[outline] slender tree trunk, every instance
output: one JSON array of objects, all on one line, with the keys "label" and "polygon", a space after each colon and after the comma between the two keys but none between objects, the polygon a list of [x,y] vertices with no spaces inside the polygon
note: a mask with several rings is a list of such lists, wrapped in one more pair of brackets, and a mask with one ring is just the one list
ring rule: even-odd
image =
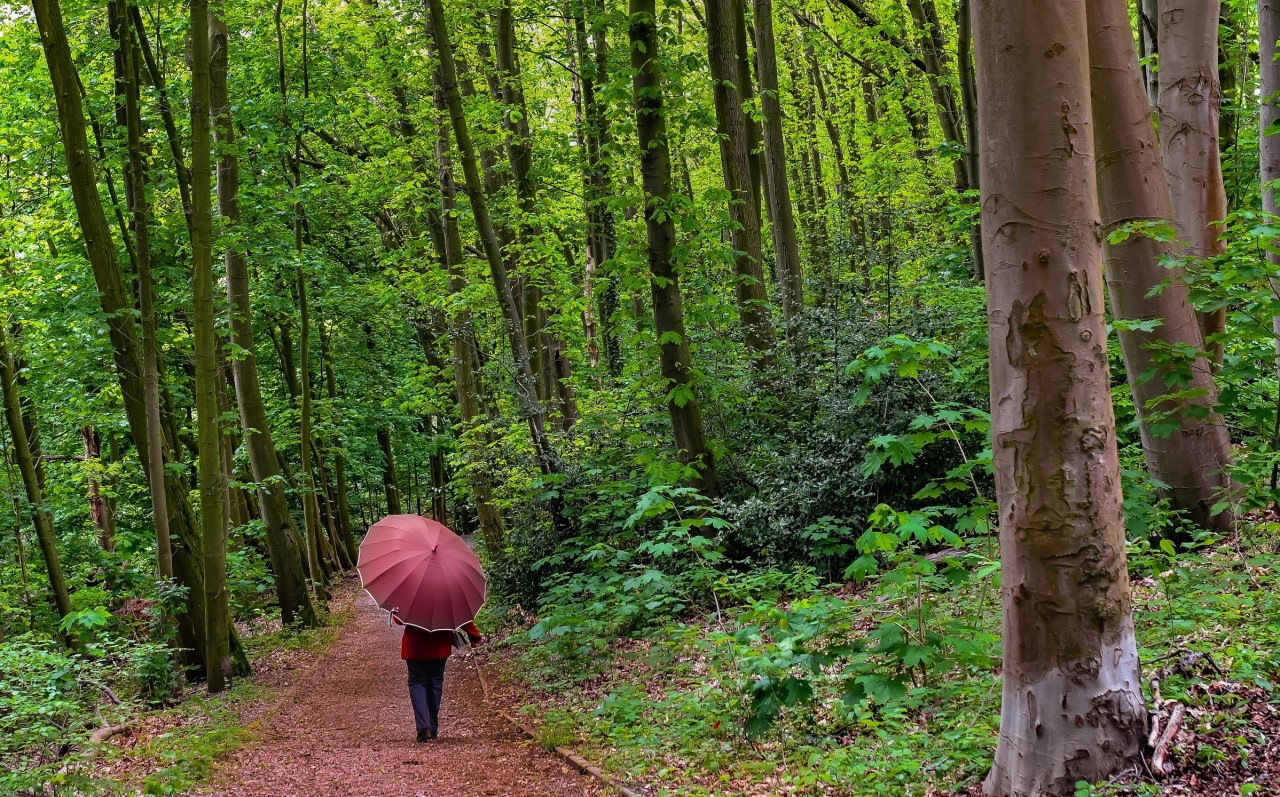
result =
[{"label": "slender tree trunk", "polygon": [[[826,130],[836,168],[838,190],[840,197],[838,215],[845,218],[847,232],[849,239],[849,267],[852,274],[856,266],[853,255],[853,243],[857,237],[858,227],[854,210],[856,203],[851,176],[846,161],[844,149],[835,119],[835,109],[829,103],[821,69],[813,49],[807,47],[806,51],[810,64],[810,79],[818,101],[817,109],[821,116]],[[841,282],[840,274],[834,273],[829,280],[832,288]],[[831,271],[835,270],[835,263],[831,262]]]},{"label": "slender tree trunk", "polygon": [[[957,11],[957,36],[958,72],[964,117],[966,149],[965,159],[970,189],[979,189],[980,185],[977,90],[972,57],[972,37],[971,0],[959,0]],[[974,277],[980,280],[985,277],[980,219],[980,214],[976,214],[970,228],[970,242],[974,263]]]},{"label": "slender tree trunk", "polygon": [[[439,62],[440,87],[447,109],[462,164],[473,217],[503,312],[516,366],[516,390],[522,413],[527,416],[535,455],[542,472],[548,475],[559,471],[559,461],[547,435],[545,413],[536,403],[536,384],[531,367],[529,347],[524,334],[521,311],[502,254],[496,229],[491,219],[459,91],[453,48],[449,39],[444,11],[440,0],[426,0],[431,29]],[[558,529],[567,530],[567,522],[558,504],[551,507],[552,515]]]},{"label": "slender tree trunk", "polygon": [[796,335],[794,325],[804,309],[803,275],[792,202],[786,167],[786,149],[783,131],[773,21],[772,0],[753,0],[754,33],[761,94],[761,104],[764,117],[763,132],[764,162],[768,186],[766,206],[769,216],[783,313],[788,337]]},{"label": "slender tree trunk", "polygon": [[[906,0],[915,26],[917,43],[925,69],[927,79],[945,141],[959,149],[964,148],[963,124],[950,81],[950,72],[945,38],[933,0]],[[963,192],[971,187],[968,172],[963,158],[952,158],[953,174],[957,191]]]},{"label": "slender tree trunk", "polygon": [[974,20],[980,107],[1002,110],[981,116],[984,230],[986,248],[993,450],[999,512],[1003,613],[1003,699],[998,747],[983,789],[994,797],[1021,797],[1074,794],[1077,780],[1097,781],[1139,761],[1146,724],[1126,564],[1120,474],[1108,375],[1102,280],[1096,269],[1102,258],[1092,139],[1085,4],[1042,0],[978,0]]},{"label": "slender tree trunk", "polygon": [[604,290],[595,291],[597,277],[613,255],[615,241],[614,218],[607,205],[611,190],[611,175],[608,151],[611,141],[606,102],[597,89],[608,84],[606,30],[603,26],[592,30],[589,51],[585,3],[574,3],[573,34],[580,74],[581,102],[583,108],[584,172],[584,200],[587,228],[587,252],[583,291],[589,305],[598,293],[600,335],[606,369],[614,378],[621,374],[621,345],[618,327],[614,315],[617,310],[617,273],[610,271],[604,274]]},{"label": "slender tree trunk", "polygon": [[[100,547],[107,552],[114,551],[114,524],[108,508],[107,501],[102,492],[101,484],[96,474],[91,471],[87,478],[88,498],[91,520],[98,535]],[[101,435],[91,426],[85,426],[80,429],[83,444],[86,468],[97,469],[101,464]]]},{"label": "slender tree trunk", "polygon": [[[1214,413],[1218,393],[1207,362],[1202,359],[1193,364],[1190,384],[1180,384],[1172,398],[1164,378],[1169,367],[1160,365],[1159,352],[1171,348],[1202,350],[1203,340],[1180,269],[1169,270],[1162,262],[1175,247],[1140,234],[1106,247],[1106,276],[1115,319],[1131,321],[1156,320],[1161,323],[1151,332],[1120,330],[1119,338],[1136,410],[1142,422],[1141,435],[1148,468],[1153,479],[1166,485],[1174,508],[1185,510],[1203,528],[1227,531],[1235,524],[1231,510],[1213,516],[1211,508],[1231,490],[1226,470],[1231,458],[1230,440],[1223,420]],[[1087,0],[1097,178],[1104,234],[1131,223],[1171,221],[1172,213],[1155,131],[1141,81],[1136,50],[1125,6],[1113,0]]]},{"label": "slender tree trunk", "polygon": [[384,465],[383,482],[389,515],[402,514],[401,495],[396,470],[391,437],[388,429],[383,428],[377,431],[377,440],[384,457]]},{"label": "slender tree trunk", "polygon": [[708,51],[714,86],[715,105],[725,186],[730,195],[729,208],[734,225],[731,235],[735,295],[747,346],[758,370],[767,369],[772,362],[775,335],[770,315],[762,264],[760,212],[751,171],[750,132],[744,112],[737,35],[740,19],[735,16],[736,0],[706,0]]},{"label": "slender tree trunk", "polygon": [[[148,440],[147,408],[144,396],[142,359],[131,311],[133,307],[115,259],[115,249],[98,192],[93,163],[85,132],[85,118],[58,0],[32,0],[51,77],[74,203],[103,312],[106,317],[116,370],[128,422],[135,440]],[[188,587],[188,612],[179,618],[180,640],[187,653],[187,664],[195,671],[203,671],[206,662],[204,633],[205,617],[202,545],[189,498],[189,489],[182,472],[162,467],[153,471],[147,445],[137,449],[145,473],[162,473],[169,517],[174,570],[180,582]],[[235,629],[230,630],[230,645],[237,672],[248,669]],[[165,451],[165,461],[171,461],[171,454]]]},{"label": "slender tree trunk", "polygon": [[750,46],[755,34],[748,29],[746,22],[747,0],[729,0],[734,28],[734,40],[737,64],[737,76],[733,82],[738,91],[745,124],[750,182],[751,206],[754,210],[756,222],[760,224],[763,189],[767,188],[763,165],[761,124],[748,109],[754,106],[755,89],[753,82],[753,67]]},{"label": "slender tree trunk", "polygon": [[[159,383],[157,329],[149,231],[149,205],[146,192],[146,172],[141,130],[140,97],[141,65],[137,63],[133,37],[138,27],[136,6],[129,6],[128,23],[123,28],[124,36],[120,44],[125,80],[125,110],[128,157],[125,192],[131,217],[130,227],[135,242],[142,341],[142,372],[147,438],[136,443],[147,451],[147,475],[157,544],[158,575],[164,579],[174,578],[173,553],[170,540],[170,520],[165,487],[163,426]],[[167,95],[162,92],[161,108],[167,112]]]},{"label": "slender tree trunk", "polygon": [[667,403],[679,460],[693,470],[692,483],[711,498],[719,495],[719,480],[715,462],[706,442],[688,340],[684,325],[678,272],[671,259],[675,240],[675,222],[667,208],[671,193],[671,170],[658,48],[659,40],[656,0],[630,0],[630,32],[633,97],[640,148],[648,242],[648,256],[655,328],[660,345],[661,371],[668,386]]},{"label": "slender tree trunk", "polygon": [[0,379],[6,418],[10,431],[16,460],[32,515],[51,590],[60,617],[66,617],[72,610],[67,587],[61,569],[56,535],[41,480],[37,472],[40,451],[32,451],[27,432],[28,425],[34,426],[33,420],[24,416],[22,402],[18,393],[14,362],[9,351],[4,325],[0,323]]},{"label": "slender tree trunk", "polygon": [[[1160,57],[1159,122],[1163,159],[1179,238],[1186,246],[1185,255],[1206,259],[1226,251],[1218,226],[1226,216],[1226,196],[1222,176],[1218,134],[1221,93],[1217,69],[1219,0],[1164,0],[1158,34]],[[1200,315],[1201,327],[1214,362],[1221,364],[1223,344],[1208,339],[1225,331],[1225,308]]]},{"label": "slender tree trunk", "polygon": [[[259,382],[252,322],[248,265],[244,254],[237,245],[228,245],[224,255],[229,313],[230,340],[237,352],[231,363],[240,418],[253,479],[257,483],[269,554],[284,625],[315,626],[317,619],[307,588],[298,533],[289,509]],[[230,43],[225,23],[216,15],[210,23],[211,79],[211,104],[215,137],[220,147],[217,168],[217,194],[219,215],[234,226],[240,223],[239,195],[239,161],[234,148],[235,134],[227,88]]]},{"label": "slender tree trunk", "polygon": [[[507,149],[521,214],[518,238],[521,253],[544,232],[537,220],[537,203],[536,186],[532,177],[532,142],[519,65],[515,49],[515,27],[510,0],[504,0],[498,8],[495,40],[498,71],[502,80],[502,96],[506,107]],[[548,270],[545,259],[535,267],[525,255],[524,277],[525,295],[524,314],[533,324],[532,336],[526,333],[526,339],[537,349],[544,401],[552,401],[559,413],[564,431],[569,431],[577,417],[576,397],[567,373],[568,360],[556,356],[564,346],[549,329],[549,314],[546,309],[542,290],[535,276]]]},{"label": "slender tree trunk", "polygon": [[[309,550],[312,558],[312,577],[315,581],[316,599],[322,602],[326,600],[328,579],[332,569],[330,560],[325,553],[316,483],[313,466],[312,421],[309,357],[310,329],[310,315],[307,280],[304,267],[300,260],[297,275],[297,288],[300,323],[299,345],[300,435],[301,488]],[[295,245],[301,253],[301,203],[295,205]]]},{"label": "slender tree trunk", "polygon": [[[347,548],[348,557],[354,562],[358,557],[358,547],[355,540],[348,502],[348,488],[345,470],[345,458],[342,448],[342,442],[340,438],[334,442],[334,461],[337,519],[343,544]],[[321,352],[326,384],[326,394],[332,408],[338,408],[338,396],[335,374],[329,348],[329,339],[322,328],[320,332]]]},{"label": "slender tree trunk", "polygon": [[[129,3],[129,11],[133,31],[137,37],[138,50],[141,54],[147,70],[148,83],[156,93],[158,100],[158,108],[162,118],[178,184],[179,193],[187,223],[189,228],[191,222],[190,173],[183,155],[181,140],[171,108],[163,72],[158,65],[146,36],[146,31],[137,3]],[[140,70],[142,65],[135,65],[136,69]]]},{"label": "slender tree trunk", "polygon": [[1143,62],[1143,75],[1148,105],[1153,109],[1158,105],[1160,86],[1160,77],[1155,58],[1158,54],[1158,49],[1160,17],[1159,0],[1136,0],[1139,32],[1139,52]]},{"label": "slender tree trunk", "polygon": [[[438,58],[434,97],[436,110],[440,117],[435,126],[440,200],[440,211],[429,214],[430,233],[442,269],[448,273],[450,292],[455,296],[461,295],[467,287],[462,267],[464,254],[457,221],[456,183],[453,176],[450,142],[450,124],[441,74],[444,62]],[[480,397],[482,393],[478,364],[478,349],[469,311],[462,307],[449,319],[449,337],[452,350],[456,393],[462,429],[460,438],[465,444],[474,445],[484,413]],[[501,514],[494,503],[490,478],[482,462],[475,462],[467,471],[481,537],[492,560],[501,561],[505,548],[505,531]]]},{"label": "slender tree trunk", "polygon": [[223,498],[222,446],[217,397],[220,383],[216,359],[216,337],[213,306],[209,39],[208,0],[192,0],[190,7],[190,52],[192,68],[191,102],[192,250],[193,325],[195,336],[196,391],[195,398],[198,423],[199,491],[203,534],[207,689],[211,693],[222,692],[231,673],[228,632],[229,616],[226,581],[226,534]]},{"label": "slender tree trunk", "polygon": [[[1280,215],[1280,198],[1277,194],[1277,180],[1280,180],[1280,135],[1272,131],[1280,122],[1280,62],[1276,61],[1280,54],[1280,0],[1258,0],[1259,62],[1261,99],[1259,119],[1261,132],[1260,145],[1260,176],[1262,187],[1262,208],[1273,220]],[[1273,319],[1273,331],[1276,337],[1277,369],[1280,373],[1280,316]],[[1280,267],[1280,254],[1268,252],[1268,260],[1273,266]],[[1280,297],[1280,280],[1272,279],[1270,285],[1272,291]]]}]

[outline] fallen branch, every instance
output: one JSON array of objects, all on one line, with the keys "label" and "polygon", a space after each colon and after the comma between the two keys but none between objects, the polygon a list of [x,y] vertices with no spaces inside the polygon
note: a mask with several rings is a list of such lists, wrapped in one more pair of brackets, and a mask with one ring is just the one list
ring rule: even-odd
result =
[{"label": "fallen branch", "polygon": [[[92,745],[100,744],[119,734],[126,732],[131,726],[126,724],[111,726],[109,725],[98,728],[89,738],[88,743]],[[88,750],[86,754],[92,754]]]},{"label": "fallen branch", "polygon": [[1153,747],[1152,760],[1152,768],[1157,775],[1166,775],[1173,767],[1165,761],[1169,747],[1178,730],[1186,712],[1186,708],[1181,704],[1176,704],[1172,711],[1165,729]]},{"label": "fallen branch", "polygon": [[[561,746],[555,746],[553,752],[563,760],[573,766],[580,775],[589,775],[607,787],[612,788],[625,797],[645,797],[640,793],[627,787],[579,755],[573,749]],[[523,721],[505,710],[498,708],[497,713],[530,739],[537,739],[535,730]],[[486,701],[490,700],[491,693],[482,667],[478,661],[472,661]]]}]

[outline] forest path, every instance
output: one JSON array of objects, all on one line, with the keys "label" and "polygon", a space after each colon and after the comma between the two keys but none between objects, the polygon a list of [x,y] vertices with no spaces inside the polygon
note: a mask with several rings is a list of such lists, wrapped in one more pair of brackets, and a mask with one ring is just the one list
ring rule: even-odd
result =
[{"label": "forest path", "polygon": [[276,710],[265,719],[254,740],[217,767],[206,794],[215,797],[441,797],[602,795],[600,787],[541,749],[529,745],[485,696],[478,672],[478,656],[470,650],[454,655],[447,666],[439,738],[429,743],[417,743],[406,683],[406,668],[399,656],[400,630],[386,625],[385,616],[364,592],[359,593],[354,613],[329,651],[297,679]]}]

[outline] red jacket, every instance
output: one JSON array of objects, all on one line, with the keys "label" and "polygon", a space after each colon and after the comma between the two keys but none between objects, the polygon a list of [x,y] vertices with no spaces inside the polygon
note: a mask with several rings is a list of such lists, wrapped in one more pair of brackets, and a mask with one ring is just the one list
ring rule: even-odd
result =
[{"label": "red jacket", "polygon": [[[406,625],[393,614],[393,620],[396,624],[406,626],[402,638],[401,653],[402,659],[409,660],[442,659],[448,658],[452,649],[453,631],[428,631],[412,625]],[[472,621],[461,627],[471,639],[472,644],[479,644],[484,638]]]}]

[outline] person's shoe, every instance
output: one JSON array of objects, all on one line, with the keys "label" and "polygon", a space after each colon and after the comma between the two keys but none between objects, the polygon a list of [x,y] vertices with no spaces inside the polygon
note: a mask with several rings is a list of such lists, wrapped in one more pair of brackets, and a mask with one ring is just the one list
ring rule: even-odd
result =
[{"label": "person's shoe", "polygon": [[430,731],[430,738],[433,740],[437,738],[438,736],[438,732],[435,728]]},{"label": "person's shoe", "polygon": [[429,741],[430,737],[428,729],[418,730],[416,740],[419,743],[423,743]]}]

